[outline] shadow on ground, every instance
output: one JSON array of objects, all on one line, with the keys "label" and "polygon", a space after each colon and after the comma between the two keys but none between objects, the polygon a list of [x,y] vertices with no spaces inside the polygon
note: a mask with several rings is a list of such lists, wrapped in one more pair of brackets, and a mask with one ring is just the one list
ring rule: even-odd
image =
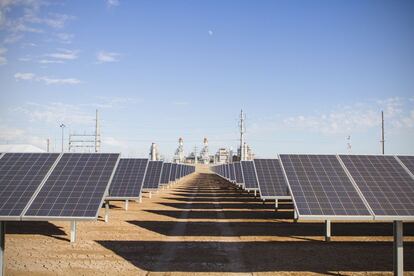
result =
[{"label": "shadow on ground", "polygon": [[66,233],[61,229],[63,228],[49,222],[43,221],[19,221],[17,222],[11,221],[6,223],[6,234],[33,234],[42,235],[55,238],[61,240],[69,241]]},{"label": "shadow on ground", "polygon": [[[180,271],[185,272],[265,272],[269,271],[288,272],[305,272],[330,273],[336,271],[344,271],[348,272],[359,271],[368,271],[375,272],[392,271],[392,242],[315,242],[311,241],[285,242],[203,242],[134,241],[117,241],[99,240],[98,243],[122,257],[140,269],[152,272]],[[405,271],[414,271],[414,242],[406,242],[404,247],[405,265]],[[174,256],[163,256],[163,252],[174,251]],[[233,259],[236,254],[241,257],[242,261]]]}]

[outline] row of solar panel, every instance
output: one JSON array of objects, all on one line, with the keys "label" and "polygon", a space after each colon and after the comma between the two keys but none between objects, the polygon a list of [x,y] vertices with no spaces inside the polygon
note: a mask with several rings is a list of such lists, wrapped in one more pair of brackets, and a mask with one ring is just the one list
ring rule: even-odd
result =
[{"label": "row of solar panel", "polygon": [[[215,173],[247,189],[257,186],[262,199],[292,199],[299,218],[306,219],[358,219],[397,220],[414,220],[414,156],[338,155],[287,155],[280,155],[278,159],[256,159],[252,161],[219,165],[212,168]],[[236,175],[239,171],[240,163],[242,180],[238,180]]]},{"label": "row of solar panel", "polygon": [[160,185],[166,185],[194,172],[195,170],[194,166],[172,163],[165,163],[162,161],[149,161],[145,159],[129,158],[127,159],[121,159],[118,166],[109,190],[109,196],[105,199],[109,200],[120,199],[138,199],[141,195],[141,190],[154,190],[158,189]]},{"label": "row of solar panel", "polygon": [[[158,187],[164,162],[158,161],[148,163],[147,159],[136,159],[140,162],[124,163],[124,159],[120,162],[128,165],[119,167],[120,171],[116,170],[120,160],[120,155],[112,153],[4,153],[0,155],[0,220],[52,220],[95,219],[104,199],[108,194],[108,188],[116,173],[118,178],[110,188],[114,193],[122,190],[124,194],[133,193],[135,188],[131,185],[125,188],[122,183],[136,183],[135,181],[145,177],[144,184],[150,187]],[[174,180],[194,171],[190,166],[180,166],[179,174],[174,175]]]}]

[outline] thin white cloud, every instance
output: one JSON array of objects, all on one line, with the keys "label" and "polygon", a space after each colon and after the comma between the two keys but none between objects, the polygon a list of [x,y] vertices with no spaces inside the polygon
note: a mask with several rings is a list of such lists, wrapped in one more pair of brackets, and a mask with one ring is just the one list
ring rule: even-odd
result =
[{"label": "thin white cloud", "polygon": [[42,59],[38,61],[41,64],[60,64],[65,63],[61,60],[56,60],[46,59]]},{"label": "thin white cloud", "polygon": [[42,82],[46,84],[47,85],[74,85],[79,84],[82,82],[81,81],[75,78],[57,78],[46,76],[37,76],[33,73],[19,73],[21,72],[14,74],[14,77],[16,81],[31,81]]},{"label": "thin white cloud", "polygon": [[118,0],[106,0],[106,4],[108,8],[115,7],[120,5],[120,1]]},{"label": "thin white cloud", "polygon": [[7,64],[7,60],[6,56],[7,50],[6,48],[0,47],[0,65],[3,65]]},{"label": "thin white cloud", "polygon": [[80,51],[76,50],[58,49],[58,52],[56,52],[44,55],[47,57],[62,60],[74,60],[78,58],[78,54],[79,52]]},{"label": "thin white cloud", "polygon": [[31,80],[35,79],[35,74],[31,73],[17,73],[13,75],[16,80]]},{"label": "thin white cloud", "polygon": [[56,35],[56,36],[59,42],[63,44],[68,44],[72,43],[73,37],[74,39],[74,34],[64,33],[59,33],[57,34]]},{"label": "thin white cloud", "polygon": [[209,30],[208,32],[209,36],[212,36],[214,34],[212,30]]},{"label": "thin white cloud", "polygon": [[30,102],[18,107],[14,108],[12,111],[20,113],[26,115],[29,120],[33,122],[44,122],[50,124],[56,124],[63,122],[69,125],[92,125],[94,118],[94,114],[89,114],[76,105],[66,104],[59,102],[55,102],[44,104]]},{"label": "thin white cloud", "polygon": [[96,56],[98,63],[119,62],[120,54],[115,52],[99,51]]}]

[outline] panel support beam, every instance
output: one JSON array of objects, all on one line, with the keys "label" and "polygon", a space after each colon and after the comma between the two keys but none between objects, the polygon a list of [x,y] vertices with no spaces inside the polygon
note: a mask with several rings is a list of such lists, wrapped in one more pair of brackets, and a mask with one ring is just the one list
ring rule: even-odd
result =
[{"label": "panel support beam", "polygon": [[149,198],[152,198],[152,193],[153,192],[149,191]]},{"label": "panel support beam", "polygon": [[72,243],[76,242],[76,238],[77,234],[76,229],[77,231],[76,226],[77,222],[75,221],[71,221],[70,228],[70,242]]},{"label": "panel support beam", "polygon": [[0,276],[6,275],[5,274],[5,227],[6,222],[2,221],[0,221]]},{"label": "panel support beam", "polygon": [[255,189],[254,192],[254,197],[256,197],[256,193],[257,194]]},{"label": "panel support beam", "polygon": [[393,265],[394,275],[399,276],[403,276],[403,222],[401,221],[394,221],[393,224],[393,232],[394,236],[393,249]]},{"label": "panel support beam", "polygon": [[278,210],[278,199],[275,199],[275,210]]},{"label": "panel support beam", "polygon": [[105,223],[108,223],[109,219],[109,201],[105,201],[105,212],[104,219]]},{"label": "panel support beam", "polygon": [[127,200],[129,199],[125,200],[125,210],[128,211],[129,204],[129,200]]},{"label": "panel support beam", "polygon": [[331,221],[329,220],[325,220],[325,226],[326,230],[325,237],[325,241],[327,242],[331,241]]},{"label": "panel support beam", "polygon": [[298,215],[296,210],[294,210],[294,222],[296,223],[298,220]]}]

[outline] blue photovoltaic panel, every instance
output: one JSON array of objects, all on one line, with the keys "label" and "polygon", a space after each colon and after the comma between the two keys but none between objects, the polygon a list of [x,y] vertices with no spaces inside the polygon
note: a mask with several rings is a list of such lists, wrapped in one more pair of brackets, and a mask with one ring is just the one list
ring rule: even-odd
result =
[{"label": "blue photovoltaic panel", "polygon": [[414,156],[397,156],[398,158],[410,172],[414,175]]},{"label": "blue photovoltaic panel", "polygon": [[54,153],[6,153],[0,160],[0,217],[5,217],[5,220],[15,218],[13,219],[18,219],[47,174],[57,159],[60,154]]},{"label": "blue photovoltaic panel", "polygon": [[177,166],[179,167],[178,170],[178,177],[181,178],[182,178],[183,166],[184,165],[180,164]]},{"label": "blue photovoltaic panel", "polygon": [[168,184],[170,180],[170,176],[172,164],[170,163],[164,163],[162,171],[160,184]]},{"label": "blue photovoltaic panel", "polygon": [[241,164],[240,162],[236,162],[235,164],[234,162],[234,167],[235,173],[236,183],[241,184],[243,184],[244,183],[242,171]]},{"label": "blue photovoltaic panel", "polygon": [[158,189],[160,182],[161,174],[163,165],[163,161],[149,161],[144,181],[143,189]]},{"label": "blue photovoltaic panel", "polygon": [[227,166],[229,166],[229,178],[231,181],[235,181],[235,174],[234,167],[234,163],[231,163]]},{"label": "blue photovoltaic panel", "polygon": [[372,216],[362,199],[335,155],[280,155],[280,159],[288,181],[292,195],[299,217],[303,216],[338,217],[367,217],[364,219],[372,219]]},{"label": "blue photovoltaic panel", "polygon": [[108,198],[139,198],[140,196],[146,169],[148,161],[148,159],[130,158],[123,158],[119,160],[117,168],[110,186]]},{"label": "blue photovoltaic panel", "polygon": [[340,158],[349,172],[359,189],[373,211],[376,218],[381,217],[392,220],[403,217],[411,217],[409,219],[413,219],[414,213],[414,180],[393,156],[353,155],[340,155]]},{"label": "blue photovoltaic panel", "polygon": [[254,161],[260,193],[263,198],[274,198],[289,197],[288,187],[281,167],[278,159],[255,159]]},{"label": "blue photovoltaic panel", "polygon": [[66,218],[91,219],[96,218],[99,209],[101,205],[119,158],[119,154],[93,153],[64,153],[63,155],[24,215],[26,219],[54,218],[58,219]]},{"label": "blue photovoltaic panel", "polygon": [[176,171],[177,165],[178,164],[174,163],[171,165],[170,180],[170,181],[174,182],[176,178]]},{"label": "blue photovoltaic panel", "polygon": [[249,190],[250,189],[258,189],[258,185],[257,181],[256,172],[254,166],[253,161],[241,161],[243,176],[245,185],[245,189]]}]

